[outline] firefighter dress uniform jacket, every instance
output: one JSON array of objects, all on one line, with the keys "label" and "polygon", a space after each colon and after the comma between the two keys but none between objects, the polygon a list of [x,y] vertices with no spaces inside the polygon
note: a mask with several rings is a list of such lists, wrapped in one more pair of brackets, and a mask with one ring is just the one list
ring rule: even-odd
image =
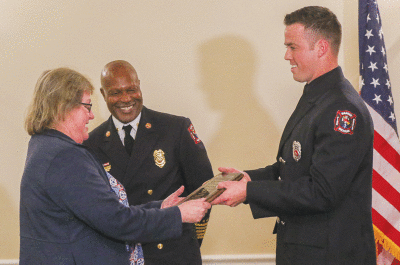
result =
[{"label": "firefighter dress uniform jacket", "polygon": [[275,231],[277,235],[277,264],[319,264],[358,264],[363,265],[376,264],[375,249],[371,212],[373,139],[373,123],[365,104],[349,82],[344,78],[341,68],[337,68],[321,76],[305,86],[304,92],[296,108],[285,127],[280,143],[276,163],[261,169],[248,171],[252,181],[247,184],[247,199],[254,218],[278,216]]},{"label": "firefighter dress uniform jacket", "polygon": [[[130,204],[136,205],[158,200],[162,200],[178,189],[181,185],[185,185],[185,191],[181,196],[186,196],[196,189],[213,176],[212,168],[204,145],[197,135],[191,121],[187,118],[154,111],[143,106],[131,157],[127,154],[117,132],[111,117],[91,132],[88,140],[83,143],[92,149],[101,161],[105,169],[125,187]],[[199,244],[192,224],[183,224],[183,234],[178,239],[142,244],[146,265],[157,264],[201,264],[201,257]]]}]

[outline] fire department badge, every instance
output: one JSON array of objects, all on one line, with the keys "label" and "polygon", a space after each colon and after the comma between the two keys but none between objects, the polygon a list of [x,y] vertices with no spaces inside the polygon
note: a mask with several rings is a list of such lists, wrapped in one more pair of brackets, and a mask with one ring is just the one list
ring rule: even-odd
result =
[{"label": "fire department badge", "polygon": [[166,164],[166,160],[164,154],[164,153],[160,148],[159,150],[155,150],[153,154],[153,155],[155,162],[156,165],[161,168]]},{"label": "fire department badge", "polygon": [[334,126],[335,131],[337,131],[343,134],[348,134],[352,135],[353,134],[356,123],[356,115],[347,110],[343,111],[338,109],[335,119],[334,123],[335,127]]},{"label": "fire department badge", "polygon": [[189,132],[192,139],[194,140],[195,144],[197,144],[201,142],[201,141],[198,137],[197,135],[194,127],[193,124],[190,124],[189,128],[188,129]]},{"label": "fire department badge", "polygon": [[301,144],[299,142],[295,141],[294,141],[292,145],[293,153],[293,157],[296,162],[298,162],[300,160],[301,156]]}]

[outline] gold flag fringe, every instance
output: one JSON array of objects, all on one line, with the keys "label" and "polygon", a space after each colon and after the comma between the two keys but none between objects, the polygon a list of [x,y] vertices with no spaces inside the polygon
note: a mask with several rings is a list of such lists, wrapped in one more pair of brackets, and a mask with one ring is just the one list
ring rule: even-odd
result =
[{"label": "gold flag fringe", "polygon": [[[373,224],[375,240],[376,243],[380,243],[384,249],[388,251],[398,260],[400,260],[400,247],[397,245],[389,238],[379,229],[374,225]],[[376,249],[378,255],[378,249],[376,244]]]}]

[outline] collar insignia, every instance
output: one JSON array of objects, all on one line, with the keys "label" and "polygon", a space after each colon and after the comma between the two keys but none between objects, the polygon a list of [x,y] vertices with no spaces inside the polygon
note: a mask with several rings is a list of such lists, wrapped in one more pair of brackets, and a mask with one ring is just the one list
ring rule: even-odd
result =
[{"label": "collar insignia", "polygon": [[109,162],[105,163],[104,162],[103,166],[105,170],[105,171],[109,172],[111,169],[111,164],[110,166]]}]

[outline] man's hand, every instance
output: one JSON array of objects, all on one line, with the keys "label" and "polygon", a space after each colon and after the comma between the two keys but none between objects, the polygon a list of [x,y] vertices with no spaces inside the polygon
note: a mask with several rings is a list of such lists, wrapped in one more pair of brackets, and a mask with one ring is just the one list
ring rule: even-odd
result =
[{"label": "man's hand", "polygon": [[228,205],[234,207],[242,203],[246,200],[247,182],[251,180],[248,174],[233,168],[220,167],[218,171],[229,173],[241,173],[245,176],[239,181],[230,181],[222,182],[218,184],[218,189],[226,189],[221,195],[212,202],[213,205],[219,204],[222,205]]},{"label": "man's hand", "polygon": [[182,185],[181,187],[169,196],[162,202],[161,209],[167,208],[170,207],[175,206],[185,198],[183,197],[178,197],[183,193],[184,189],[184,186]]},{"label": "man's hand", "polygon": [[251,181],[250,177],[247,173],[234,168],[226,167],[219,167],[218,170],[223,173],[242,173],[243,175],[243,177],[241,181],[246,182]]},{"label": "man's hand", "polygon": [[211,208],[211,204],[205,201],[207,199],[203,198],[199,199],[187,201],[178,206],[181,212],[182,220],[183,223],[193,223],[200,222],[204,216],[206,214],[207,210]]}]

